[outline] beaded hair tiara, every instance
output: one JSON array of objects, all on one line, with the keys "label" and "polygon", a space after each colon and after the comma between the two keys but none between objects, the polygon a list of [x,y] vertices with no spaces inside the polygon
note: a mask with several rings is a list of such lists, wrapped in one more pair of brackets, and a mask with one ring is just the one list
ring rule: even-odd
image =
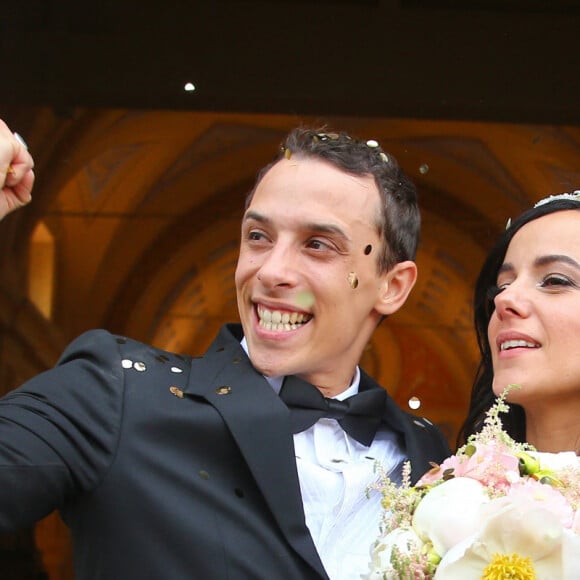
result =
[{"label": "beaded hair tiara", "polygon": [[551,202],[561,200],[568,200],[580,202],[580,190],[576,190],[572,193],[564,193],[553,195],[548,196],[535,203],[534,208],[536,208]]},{"label": "beaded hair tiara", "polygon": [[[554,201],[565,200],[575,201],[580,203],[580,190],[575,190],[571,193],[565,193],[550,195],[542,199],[535,203],[533,207],[534,209]],[[509,218],[506,223],[505,229],[508,230],[511,226],[512,220],[513,219]]]}]

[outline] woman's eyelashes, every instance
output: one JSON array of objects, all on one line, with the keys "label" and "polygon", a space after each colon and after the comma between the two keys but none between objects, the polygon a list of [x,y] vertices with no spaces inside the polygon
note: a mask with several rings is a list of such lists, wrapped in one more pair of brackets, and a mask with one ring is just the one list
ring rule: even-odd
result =
[{"label": "woman's eyelashes", "polygon": [[[573,279],[566,275],[557,273],[551,273],[544,276],[537,282],[536,286],[542,288],[552,288],[556,289],[559,287],[580,287]],[[489,288],[486,295],[489,300],[494,300],[497,295],[510,286],[511,281],[498,281],[497,283]]]},{"label": "woman's eyelashes", "polygon": [[556,274],[552,273],[543,277],[539,285],[544,288],[555,287],[578,287],[577,283],[569,277],[562,274]]}]

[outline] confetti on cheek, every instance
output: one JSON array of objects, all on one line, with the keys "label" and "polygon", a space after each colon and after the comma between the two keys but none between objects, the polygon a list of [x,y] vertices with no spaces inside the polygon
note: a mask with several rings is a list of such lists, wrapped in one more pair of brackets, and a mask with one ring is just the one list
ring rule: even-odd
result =
[{"label": "confetti on cheek", "polygon": [[365,247],[364,252],[365,253],[363,254],[368,255],[372,252],[372,246],[373,245],[369,244]]},{"label": "confetti on cheek", "polygon": [[309,291],[304,290],[299,292],[296,297],[296,306],[301,309],[305,310],[309,310],[315,303],[315,299],[313,293]]},{"label": "confetti on cheek", "polygon": [[358,286],[359,282],[357,274],[354,272],[350,272],[347,277],[348,282],[352,289],[356,289]]}]

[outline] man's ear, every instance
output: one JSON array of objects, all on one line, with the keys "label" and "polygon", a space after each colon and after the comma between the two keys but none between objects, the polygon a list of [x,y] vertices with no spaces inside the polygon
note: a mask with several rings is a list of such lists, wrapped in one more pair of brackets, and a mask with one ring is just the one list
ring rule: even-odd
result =
[{"label": "man's ear", "polygon": [[379,296],[376,305],[376,309],[381,315],[386,316],[394,313],[404,304],[408,296],[415,284],[417,277],[417,267],[415,262],[411,261],[404,261],[396,264],[388,271],[383,274]]}]

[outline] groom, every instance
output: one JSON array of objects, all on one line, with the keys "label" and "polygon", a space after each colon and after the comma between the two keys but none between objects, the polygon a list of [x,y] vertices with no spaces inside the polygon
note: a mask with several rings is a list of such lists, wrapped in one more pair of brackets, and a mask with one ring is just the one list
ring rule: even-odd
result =
[{"label": "groom", "polygon": [[[413,480],[450,453],[442,434],[429,422],[401,411],[381,387],[358,367],[358,360],[378,323],[403,305],[415,282],[419,215],[414,187],[395,162],[375,141],[358,141],[346,135],[297,128],[287,137],[276,159],[261,172],[247,202],[241,228],[240,254],[235,276],[240,324],[225,325],[204,357],[192,358],[170,353],[101,330],[85,333],[66,349],[56,367],[40,375],[0,400],[0,531],[26,526],[58,508],[73,535],[76,579],[200,579],[352,580],[366,571],[370,545],[378,533],[381,509],[377,492],[366,493],[375,478],[376,461],[397,480],[404,460],[411,460]],[[33,179],[32,158],[4,124],[0,127],[1,215],[28,202]]]}]

